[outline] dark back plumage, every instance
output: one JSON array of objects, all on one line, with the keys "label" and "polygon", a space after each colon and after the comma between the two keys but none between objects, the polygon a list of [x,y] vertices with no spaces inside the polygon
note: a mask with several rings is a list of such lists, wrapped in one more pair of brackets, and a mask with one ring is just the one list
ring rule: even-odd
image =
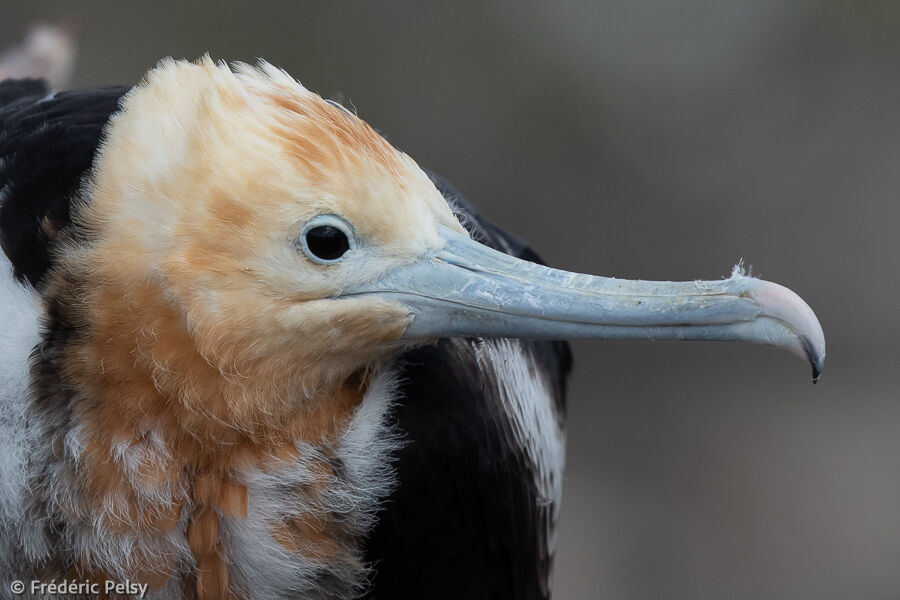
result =
[{"label": "dark back plumage", "polygon": [[44,82],[29,80],[8,80],[0,82],[0,245],[13,264],[16,277],[37,286],[50,264],[50,251],[55,234],[69,223],[70,203],[90,167],[101,138],[103,127],[118,108],[118,103],[128,87],[109,87],[67,92],[51,93]]}]

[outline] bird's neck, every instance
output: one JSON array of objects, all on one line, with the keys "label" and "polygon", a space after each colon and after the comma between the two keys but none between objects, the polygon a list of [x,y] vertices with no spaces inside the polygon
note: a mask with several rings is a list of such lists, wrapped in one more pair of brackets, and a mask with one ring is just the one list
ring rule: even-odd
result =
[{"label": "bird's neck", "polygon": [[[199,598],[223,598],[257,593],[246,588],[254,578],[244,566],[269,555],[282,561],[259,566],[276,577],[283,571],[286,584],[304,587],[300,571],[341,573],[340,585],[352,587],[365,575],[359,543],[389,485],[389,456],[393,442],[383,421],[391,393],[380,383],[369,393],[378,372],[360,370],[313,383],[298,369],[280,362],[254,361],[226,371],[203,356],[180,316],[163,302],[145,303],[140,311],[107,297],[103,315],[92,315],[91,327],[78,327],[64,305],[51,303],[51,325],[37,369],[48,375],[35,397],[35,411],[54,414],[46,436],[50,467],[42,473],[47,496],[39,501],[44,510],[71,523],[82,553],[68,559],[83,577],[127,577],[156,587],[180,584],[195,588]],[[52,490],[61,477],[70,488],[64,498]],[[129,553],[123,544],[137,534],[139,543]],[[77,529],[76,523],[92,523],[90,530]],[[284,555],[293,556],[295,564],[285,564]]]}]

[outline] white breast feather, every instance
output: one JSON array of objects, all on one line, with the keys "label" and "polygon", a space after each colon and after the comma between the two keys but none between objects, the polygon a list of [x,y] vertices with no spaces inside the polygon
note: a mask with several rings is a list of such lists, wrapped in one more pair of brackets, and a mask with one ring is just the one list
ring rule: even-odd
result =
[{"label": "white breast feather", "polygon": [[29,380],[29,356],[40,338],[40,325],[41,309],[38,297],[34,290],[14,279],[12,265],[4,254],[0,253],[0,553],[4,545],[3,523],[19,517],[21,493],[24,482],[25,454],[27,430],[25,416],[27,401],[26,397]]}]

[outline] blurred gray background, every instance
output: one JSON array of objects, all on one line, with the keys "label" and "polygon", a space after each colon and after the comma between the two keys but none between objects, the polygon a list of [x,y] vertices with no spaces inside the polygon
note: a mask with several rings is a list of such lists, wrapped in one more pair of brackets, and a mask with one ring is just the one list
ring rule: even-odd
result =
[{"label": "blurred gray background", "polygon": [[812,386],[806,364],[785,353],[766,348],[718,344],[578,343],[570,397],[568,465],[555,583],[557,599],[900,599],[900,407],[893,380],[898,366],[898,254],[895,234],[900,218],[900,6],[897,2],[640,0],[525,3],[304,2],[225,2],[210,4],[157,0],[148,3],[41,1],[3,5],[0,48],[17,42],[34,21],[69,19],[79,28],[80,47],[72,86],[133,83],[162,56],[243,60],[265,57],[325,96],[342,98],[406,153],[449,178],[496,222],[530,241],[551,265],[584,272],[649,279],[720,278],[742,257],[757,275],[792,287],[814,307],[826,330],[829,358],[822,383]]}]

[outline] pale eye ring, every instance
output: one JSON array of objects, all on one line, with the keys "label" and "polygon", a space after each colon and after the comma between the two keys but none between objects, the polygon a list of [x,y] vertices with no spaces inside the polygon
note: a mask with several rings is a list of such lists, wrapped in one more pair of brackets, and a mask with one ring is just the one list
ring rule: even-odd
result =
[{"label": "pale eye ring", "polygon": [[303,251],[312,261],[323,264],[330,264],[340,261],[348,252],[356,247],[356,239],[350,224],[340,217],[328,214],[315,216],[305,225],[300,235],[299,244]]}]

